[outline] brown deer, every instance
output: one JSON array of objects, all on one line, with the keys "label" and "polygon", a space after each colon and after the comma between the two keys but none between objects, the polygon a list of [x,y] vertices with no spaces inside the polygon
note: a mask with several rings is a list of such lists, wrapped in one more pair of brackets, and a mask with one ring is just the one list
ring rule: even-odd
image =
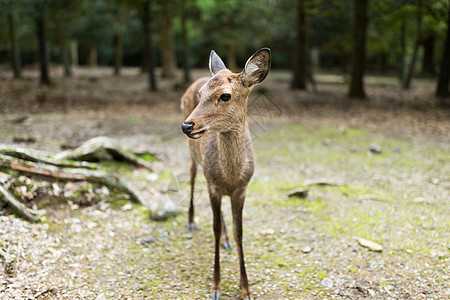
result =
[{"label": "brown deer", "polygon": [[226,195],[230,197],[232,210],[234,234],[240,265],[240,286],[242,299],[251,299],[249,285],[246,272],[242,244],[242,218],[246,189],[254,171],[254,159],[249,128],[246,120],[248,97],[253,87],[265,79],[270,69],[270,49],[264,47],[250,57],[241,73],[233,73],[228,70],[218,55],[212,50],[209,59],[209,67],[213,77],[197,79],[187,90],[181,100],[181,104],[185,120],[181,127],[183,132],[189,137],[189,148],[192,161],[191,168],[191,195],[188,219],[188,230],[195,230],[194,217],[194,187],[197,165],[202,165],[208,188],[209,196],[213,214],[213,228],[215,239],[215,254],[212,290],[212,299],[216,300],[220,299],[220,243],[222,238],[227,251],[231,248],[228,241],[225,224],[221,210],[222,197]]}]

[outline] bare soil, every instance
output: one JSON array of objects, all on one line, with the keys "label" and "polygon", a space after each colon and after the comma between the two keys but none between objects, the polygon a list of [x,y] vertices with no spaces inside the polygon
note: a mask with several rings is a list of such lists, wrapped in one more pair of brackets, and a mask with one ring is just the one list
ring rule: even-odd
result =
[{"label": "bare soil", "polygon": [[[411,90],[402,92],[394,78],[367,77],[368,102],[349,101],[346,96],[347,88],[339,76],[318,75],[318,92],[289,91],[287,73],[273,72],[265,83],[254,90],[249,103],[249,120],[252,129],[257,169],[248,191],[244,216],[244,247],[249,278],[255,299],[319,299],[323,298],[362,299],[446,299],[450,297],[449,277],[450,229],[450,112],[436,105],[433,83],[425,80],[415,81]],[[124,195],[113,192],[107,198],[88,206],[76,205],[71,201],[43,206],[47,212],[40,224],[30,224],[9,214],[6,209],[0,209],[0,246],[16,259],[12,266],[0,258],[0,299],[208,299],[213,265],[213,245],[212,222],[204,178],[199,175],[196,205],[199,230],[193,233],[186,231],[186,213],[163,223],[149,220],[147,206],[125,206]],[[60,78],[60,70],[53,71],[54,83],[50,88],[38,87],[35,71],[26,72],[26,79],[13,81],[0,71],[0,142],[55,152],[63,146],[75,146],[94,136],[105,135],[136,151],[155,152],[159,160],[153,163],[153,172],[125,167],[115,168],[149,205],[168,197],[186,211],[189,189],[185,182],[190,164],[185,138],[179,129],[182,119],[178,103],[183,91],[172,79],[160,82],[161,91],[151,94],[146,91],[146,77],[129,68],[120,78],[112,76],[109,69],[76,69],[74,78]],[[222,250],[222,299],[237,299],[239,278],[236,252]],[[357,243],[354,237],[363,237],[383,245],[383,252],[373,252]],[[288,191],[296,186],[310,189],[307,199],[287,198]],[[330,186],[306,186],[304,182],[320,178],[340,184]],[[225,198],[223,205],[226,221],[231,231],[230,204]],[[369,151],[371,144],[377,144],[383,151],[379,154]],[[196,78],[207,75],[206,70],[194,72]],[[19,139],[32,141],[19,143]]]}]

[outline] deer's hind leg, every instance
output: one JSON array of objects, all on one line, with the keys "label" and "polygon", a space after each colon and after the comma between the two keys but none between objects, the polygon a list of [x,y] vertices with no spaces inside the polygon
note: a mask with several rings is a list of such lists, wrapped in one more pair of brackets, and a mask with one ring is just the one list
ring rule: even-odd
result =
[{"label": "deer's hind leg", "polygon": [[222,245],[224,249],[228,251],[232,249],[227,232],[226,226],[223,215],[222,211],[221,210],[221,216],[222,230],[221,235]]},{"label": "deer's hind leg", "polygon": [[196,229],[194,218],[194,198],[195,180],[197,172],[197,165],[194,159],[192,158],[191,166],[190,171],[190,181],[191,189],[190,200],[190,204],[188,214],[188,231],[192,231]]}]

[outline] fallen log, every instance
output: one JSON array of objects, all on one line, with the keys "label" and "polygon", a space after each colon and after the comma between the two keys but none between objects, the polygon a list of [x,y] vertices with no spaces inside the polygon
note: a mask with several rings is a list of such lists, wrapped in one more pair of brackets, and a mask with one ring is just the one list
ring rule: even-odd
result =
[{"label": "fallen log", "polygon": [[46,164],[61,167],[80,168],[93,169],[97,169],[97,167],[87,162],[81,161],[83,162],[53,159],[39,152],[39,151],[22,148],[16,148],[11,146],[5,145],[0,144],[0,153],[6,155],[22,159],[33,162]]},{"label": "fallen log", "polygon": [[127,186],[117,175],[108,173],[98,170],[92,170],[77,168],[78,169],[64,167],[60,167],[52,165],[48,165],[27,161],[22,159],[4,155],[5,154],[0,154],[0,168],[10,169],[33,175],[38,175],[60,180],[79,181],[87,181],[104,185],[116,189],[129,195],[131,200],[137,203],[144,204],[142,200],[138,198],[134,192],[130,190]]},{"label": "fallen log", "polygon": [[130,151],[122,147],[113,139],[103,136],[98,136],[90,139],[77,148],[61,152],[55,155],[54,158],[60,160],[64,159],[67,160],[76,160],[95,161],[104,156],[108,155],[115,159],[126,161],[136,166],[145,168],[151,171],[152,170],[150,164]]},{"label": "fallen log", "polygon": [[21,203],[11,194],[8,191],[3,184],[3,183],[0,182],[0,199],[8,205],[15,214],[29,221],[34,223],[38,222],[38,220],[28,209],[28,208]]}]

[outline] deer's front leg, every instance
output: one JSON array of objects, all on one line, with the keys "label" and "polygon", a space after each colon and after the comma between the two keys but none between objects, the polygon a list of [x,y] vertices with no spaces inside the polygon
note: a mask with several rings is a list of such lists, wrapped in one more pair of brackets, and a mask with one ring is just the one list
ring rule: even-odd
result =
[{"label": "deer's front leg", "polygon": [[242,243],[243,234],[242,223],[242,218],[243,210],[245,199],[245,189],[236,192],[232,195],[231,200],[233,220],[234,234],[239,261],[240,267],[240,278],[241,298],[245,300],[253,299],[250,295],[250,291],[245,265]]},{"label": "deer's front leg", "polygon": [[213,213],[213,227],[215,239],[215,251],[214,268],[212,288],[212,300],[220,300],[220,292],[221,288],[220,283],[220,255],[221,233],[222,228],[221,201],[222,195],[211,189],[210,189],[209,193],[212,211]]},{"label": "deer's front leg", "polygon": [[195,223],[194,220],[194,197],[195,181],[197,170],[197,166],[195,161],[192,157],[192,162],[190,172],[190,182],[191,188],[190,201],[190,205],[188,215],[188,231],[192,231],[196,229]]}]

